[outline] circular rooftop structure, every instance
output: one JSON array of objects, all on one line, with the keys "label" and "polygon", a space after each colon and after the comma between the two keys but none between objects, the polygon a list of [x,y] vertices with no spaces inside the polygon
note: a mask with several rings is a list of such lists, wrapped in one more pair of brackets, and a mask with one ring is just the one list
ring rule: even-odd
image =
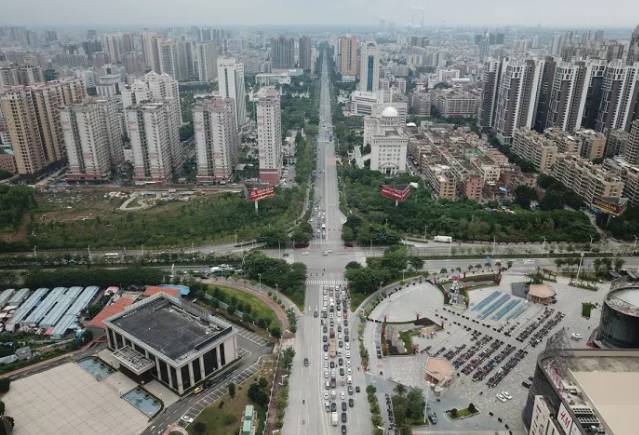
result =
[{"label": "circular rooftop structure", "polygon": [[639,283],[624,283],[613,287],[606,297],[603,303],[600,326],[600,339],[606,344],[612,347],[629,348],[639,348]]},{"label": "circular rooftop structure", "polygon": [[394,107],[390,106],[387,106],[382,112],[382,117],[389,118],[399,117],[399,112]]}]

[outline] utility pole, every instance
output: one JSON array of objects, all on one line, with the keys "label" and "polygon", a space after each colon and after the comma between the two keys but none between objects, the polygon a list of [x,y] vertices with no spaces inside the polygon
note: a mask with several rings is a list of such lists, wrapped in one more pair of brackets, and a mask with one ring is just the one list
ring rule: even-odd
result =
[{"label": "utility pole", "polygon": [[584,254],[585,253],[581,252],[580,261],[578,268],[578,269],[575,281],[578,282],[579,278],[580,272],[581,269],[584,256]]}]

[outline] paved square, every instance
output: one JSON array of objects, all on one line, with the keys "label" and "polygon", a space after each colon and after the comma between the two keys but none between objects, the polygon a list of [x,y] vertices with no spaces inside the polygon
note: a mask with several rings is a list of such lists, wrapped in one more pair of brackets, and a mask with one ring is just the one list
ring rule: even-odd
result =
[{"label": "paved square", "polygon": [[148,424],[148,419],[144,414],[119,397],[119,389],[122,385],[117,382],[99,382],[89,373],[73,361],[43,372],[11,382],[10,391],[2,398],[6,405],[6,414],[12,416],[15,421],[14,435],[73,434],[84,435],[139,434]]}]

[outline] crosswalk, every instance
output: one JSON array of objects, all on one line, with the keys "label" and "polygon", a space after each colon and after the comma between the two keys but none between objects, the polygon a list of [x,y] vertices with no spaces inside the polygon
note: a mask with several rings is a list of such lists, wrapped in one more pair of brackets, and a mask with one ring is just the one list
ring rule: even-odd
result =
[{"label": "crosswalk", "polygon": [[271,343],[268,340],[261,336],[257,334],[251,332],[243,328],[236,326],[238,330],[238,335],[255,344],[259,346],[265,346]]},{"label": "crosswalk", "polygon": [[307,279],[305,283],[308,285],[332,286],[343,286],[347,284],[348,283],[344,280],[340,280],[322,279]]}]

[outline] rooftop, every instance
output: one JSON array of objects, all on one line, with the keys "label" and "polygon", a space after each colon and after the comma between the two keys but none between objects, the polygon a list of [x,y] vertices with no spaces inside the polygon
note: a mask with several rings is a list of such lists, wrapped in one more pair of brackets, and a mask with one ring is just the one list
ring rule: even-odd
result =
[{"label": "rooftop", "polygon": [[606,297],[606,303],[617,310],[629,315],[639,316],[639,287],[637,284],[629,283],[625,283],[614,287],[614,289],[610,291]]},{"label": "rooftop", "polygon": [[636,434],[635,416],[639,413],[639,396],[636,392],[636,387],[639,383],[639,350],[611,351],[585,349],[560,352],[547,351],[540,358],[541,364],[566,406],[571,409],[576,416],[576,422],[583,416],[587,419],[582,424],[589,424],[592,420],[587,411],[592,410],[600,422],[604,425],[607,434],[626,435]]},{"label": "rooftop", "polygon": [[197,313],[192,310],[187,310],[186,306],[178,300],[161,292],[151,297],[146,299],[131,306],[120,314],[105,321],[105,324],[115,326],[171,359],[177,361],[187,357],[191,352],[199,350],[222,336],[231,332],[231,326],[203,312]]}]

